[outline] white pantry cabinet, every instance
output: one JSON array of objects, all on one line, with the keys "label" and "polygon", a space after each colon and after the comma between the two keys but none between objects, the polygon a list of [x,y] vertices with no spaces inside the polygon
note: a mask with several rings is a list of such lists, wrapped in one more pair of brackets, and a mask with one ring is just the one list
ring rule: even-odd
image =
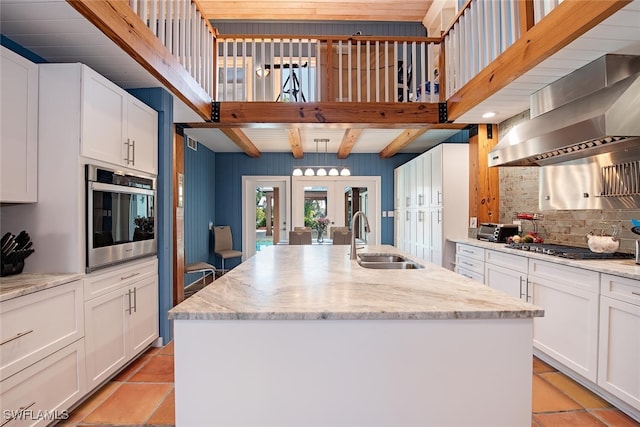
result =
[{"label": "white pantry cabinet", "polygon": [[112,268],[105,272],[88,275],[85,281],[85,322],[86,364],[88,388],[91,389],[100,384],[141,352],[158,337],[158,291],[157,258],[152,260],[125,266]]},{"label": "white pantry cabinet", "polygon": [[640,281],[604,274],[601,278],[600,319],[600,336],[598,378],[598,385],[640,411]]},{"label": "white pantry cabinet", "polygon": [[37,201],[37,157],[38,135],[38,65],[4,47],[0,46],[0,130],[0,203],[28,203]]},{"label": "white pantry cabinet", "polygon": [[534,346],[548,355],[594,383],[597,379],[599,304],[599,273],[583,269],[546,262],[531,258],[529,262],[529,283],[532,288],[533,296],[532,303],[543,308],[545,312],[544,317],[534,319]]},{"label": "white pantry cabinet", "polygon": [[466,237],[468,224],[468,162],[460,160],[468,158],[468,144],[441,144],[395,169],[396,228],[395,245],[400,249],[426,261],[452,269],[455,263],[455,245],[445,245],[446,239]]},{"label": "white pantry cabinet", "polygon": [[71,119],[66,123],[66,127],[79,128],[80,155],[85,157],[114,165],[157,175],[157,113],[121,88],[83,64],[40,64],[41,85],[65,85],[68,89],[64,95],[65,99],[72,98],[80,101],[61,104],[58,98],[48,97],[40,100],[41,110],[47,111],[53,108],[69,109],[68,115]]}]

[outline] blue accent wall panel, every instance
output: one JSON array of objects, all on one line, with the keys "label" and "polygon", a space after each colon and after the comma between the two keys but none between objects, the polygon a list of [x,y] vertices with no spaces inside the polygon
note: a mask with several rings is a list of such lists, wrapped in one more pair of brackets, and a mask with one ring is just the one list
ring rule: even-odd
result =
[{"label": "blue accent wall panel", "polygon": [[133,89],[127,91],[158,112],[158,165],[156,213],[157,217],[156,231],[157,235],[159,271],[159,331],[164,343],[168,342],[173,339],[173,330],[172,323],[167,317],[167,311],[173,307],[173,199],[173,138],[174,134],[173,115],[173,99],[171,94],[162,88],[153,88],[149,89]]},{"label": "blue accent wall panel", "polygon": [[[215,214],[216,225],[230,225],[233,233],[234,249],[241,250],[242,234],[242,176],[249,175],[275,175],[290,176],[294,166],[314,164],[314,158],[307,159],[302,161],[294,159],[291,153],[264,153],[258,158],[251,158],[242,153],[216,153],[215,160],[215,179],[216,183]],[[329,154],[325,163],[335,165],[348,165],[353,176],[381,176],[381,210],[393,210],[394,198],[394,191],[393,184],[395,168],[415,157],[417,154],[398,154],[389,159],[381,159],[378,154],[352,154],[346,159],[338,159],[335,154]],[[393,244],[393,218],[383,218],[382,222],[381,239],[382,244]],[[229,267],[233,262],[238,260],[229,260]]]},{"label": "blue accent wall panel", "polygon": [[[214,263],[212,232],[208,230],[209,223],[215,222],[215,196],[216,192],[215,169],[215,162],[216,154],[201,144],[197,144],[197,151],[188,148],[185,142],[184,155],[185,187],[184,194],[185,223],[184,227],[185,251],[185,259],[187,263],[198,262]],[[185,284],[189,284],[200,277],[200,274],[186,274],[185,279]]]},{"label": "blue accent wall panel", "polygon": [[25,58],[35,63],[47,63],[47,61],[38,55],[18,44],[12,40],[0,34],[0,45],[1,45],[24,57]]}]

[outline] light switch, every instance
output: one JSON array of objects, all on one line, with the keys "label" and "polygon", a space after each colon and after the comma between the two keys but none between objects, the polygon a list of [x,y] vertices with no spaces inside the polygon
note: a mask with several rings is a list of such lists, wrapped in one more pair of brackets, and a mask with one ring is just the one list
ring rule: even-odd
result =
[{"label": "light switch", "polygon": [[469,227],[472,228],[477,228],[477,217],[470,217]]}]

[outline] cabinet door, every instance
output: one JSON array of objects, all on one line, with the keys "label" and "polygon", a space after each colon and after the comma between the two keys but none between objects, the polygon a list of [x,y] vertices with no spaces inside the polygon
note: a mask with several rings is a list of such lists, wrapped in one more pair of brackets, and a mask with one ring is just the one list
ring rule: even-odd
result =
[{"label": "cabinet door", "polygon": [[396,210],[405,208],[404,201],[404,179],[403,166],[394,169],[394,190],[395,198],[394,207]]},{"label": "cabinet door", "polygon": [[157,174],[157,113],[140,101],[130,96],[129,100],[127,113],[128,117],[127,124],[127,138],[130,144],[125,148],[129,150],[127,158],[133,168],[153,174]]},{"label": "cabinet door", "polygon": [[518,271],[502,267],[494,264],[486,263],[484,272],[485,284],[492,288],[496,289],[516,298],[526,299],[526,274],[524,275]]},{"label": "cabinet door", "polygon": [[83,156],[103,161],[126,166],[126,138],[125,117],[128,94],[111,82],[88,67],[83,67],[82,102],[82,127],[81,152]]},{"label": "cabinet door", "polygon": [[[435,264],[442,266],[443,258],[443,210],[438,208],[436,209],[431,209],[430,212],[429,246],[430,254],[430,261]],[[452,268],[449,266],[444,266],[447,268]]]},{"label": "cabinet door", "polygon": [[606,297],[601,295],[600,306],[600,344],[598,378],[598,385],[635,408],[640,410],[640,341],[640,306]]},{"label": "cabinet door", "polygon": [[37,201],[37,151],[38,129],[38,65],[1,46],[0,72],[0,134],[0,202],[20,203]]},{"label": "cabinet door", "polygon": [[[533,338],[535,347],[591,381],[596,382],[597,376],[598,334],[598,321],[599,297],[597,293],[562,283],[558,280],[552,280],[545,277],[536,276],[529,274],[529,284],[533,289],[533,304],[543,308],[545,312],[544,317],[534,319],[534,325]],[[559,271],[558,277],[564,279]]]},{"label": "cabinet door", "polygon": [[421,155],[419,159],[420,163],[417,174],[417,180],[419,181],[419,185],[422,189],[418,197],[418,203],[419,207],[427,207],[430,205],[431,195],[431,153],[426,153]]},{"label": "cabinet door", "polygon": [[405,244],[404,228],[405,226],[405,210],[394,210],[394,224],[395,228],[394,239],[394,246],[401,250],[404,250]]},{"label": "cabinet door", "polygon": [[428,211],[421,209],[417,211],[416,236],[416,256],[427,261],[430,261],[429,256],[428,240],[429,232],[429,222]]},{"label": "cabinet door", "polygon": [[130,348],[130,358],[141,352],[159,336],[158,313],[158,281],[157,274],[135,283],[131,290],[133,291],[132,302],[132,311],[129,320]]},{"label": "cabinet door", "polygon": [[128,361],[128,344],[127,337],[129,301],[128,302],[127,288],[121,288],[99,297],[93,299],[85,303],[85,331],[87,380],[89,390],[106,379]]},{"label": "cabinet door", "polygon": [[417,206],[416,197],[416,169],[415,160],[413,160],[403,165],[404,181],[404,196],[405,200],[404,205],[405,208],[414,208]]},{"label": "cabinet door", "polygon": [[431,206],[442,206],[443,202],[442,168],[442,153],[443,147],[440,145],[430,151],[431,155],[431,171],[430,175],[431,179]]}]

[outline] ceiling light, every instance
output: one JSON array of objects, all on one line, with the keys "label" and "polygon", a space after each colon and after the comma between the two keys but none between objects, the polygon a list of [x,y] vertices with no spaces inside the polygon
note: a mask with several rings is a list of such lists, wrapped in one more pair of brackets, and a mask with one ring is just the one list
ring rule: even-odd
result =
[{"label": "ceiling light", "polygon": [[256,69],[256,75],[259,77],[265,77],[269,76],[270,72],[270,67],[266,66],[263,68],[260,66],[259,65]]},{"label": "ceiling light", "polygon": [[328,175],[331,176],[339,176],[339,172],[337,168],[336,167],[332,167],[329,171]]},{"label": "ceiling light", "polygon": [[497,114],[494,112],[487,112],[482,115],[482,118],[491,118],[495,116]]},{"label": "ceiling light", "polygon": [[317,176],[321,177],[330,176],[334,177],[337,176],[350,176],[351,172],[347,166],[334,166],[326,165],[327,161],[327,150],[329,139],[314,139],[316,146],[316,161],[319,163],[320,158],[319,143],[325,143],[324,160],[325,165],[315,166],[295,166],[292,173],[293,176]]},{"label": "ceiling light", "polygon": [[325,168],[321,167],[316,171],[316,175],[319,176],[327,176],[327,172]]},{"label": "ceiling light", "polygon": [[298,167],[296,167],[293,171],[292,175],[295,176],[302,176],[303,174],[302,169]]},{"label": "ceiling light", "polygon": [[305,176],[314,176],[315,174],[314,170],[311,168],[309,167],[305,170],[304,175]]},{"label": "ceiling light", "polygon": [[350,170],[346,167],[342,167],[344,168],[340,171],[340,175],[343,176],[350,176],[351,174]]}]

